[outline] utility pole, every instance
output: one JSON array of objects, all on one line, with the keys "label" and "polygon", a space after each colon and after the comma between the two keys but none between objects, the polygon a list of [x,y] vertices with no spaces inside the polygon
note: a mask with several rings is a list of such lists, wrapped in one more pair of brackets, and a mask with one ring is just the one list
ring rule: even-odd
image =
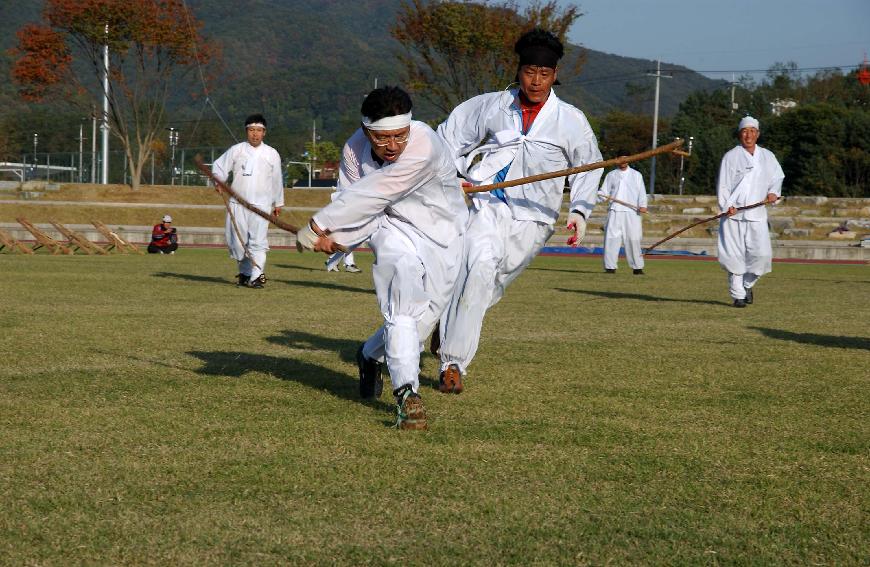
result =
[{"label": "utility pole", "polygon": [[732,72],[731,93],[731,115],[738,109],[738,105],[735,101],[735,88],[738,83],[736,82],[734,74]]},{"label": "utility pole", "polygon": [[170,185],[174,185],[175,175],[175,154],[177,143],[178,145],[179,134],[178,130],[173,127],[166,128],[169,132],[169,143],[171,150],[171,164]]},{"label": "utility pole", "polygon": [[92,121],[91,152],[90,182],[92,184],[96,184],[97,157],[96,150],[97,126],[97,119],[96,108],[92,104],[92,113],[91,117]]},{"label": "utility pole", "polygon": [[[648,73],[647,75],[656,77],[653,126],[652,141],[652,149],[657,148],[657,138],[658,118],[660,94],[660,80],[662,77],[667,78],[673,78],[670,76],[661,74],[661,63],[658,59],[656,73],[652,74]],[[654,155],[651,162],[649,190],[650,196],[653,197],[655,192],[656,158]]]},{"label": "utility pole", "polygon": [[33,142],[34,164],[34,179],[37,175],[38,167],[37,155],[38,137],[38,133],[33,133]]},{"label": "utility pole", "polygon": [[[680,154],[679,182],[679,195],[683,195],[683,190],[685,179],[683,175],[684,165],[684,155]],[[691,155],[693,144],[693,137],[689,135],[688,140],[688,154]]]},{"label": "utility pole", "polygon": [[309,155],[310,164],[309,165],[309,187],[313,186],[312,185],[313,179],[313,173],[316,149],[316,120],[314,120],[312,130],[312,146],[311,151]]},{"label": "utility pole", "polygon": [[79,152],[78,175],[78,182],[82,184],[83,170],[83,119],[80,123],[78,142],[79,142]]},{"label": "utility pole", "polygon": [[103,79],[103,107],[102,130],[102,184],[108,184],[109,159],[109,124],[108,120],[109,114],[109,54],[108,41],[109,27],[107,23],[105,26],[105,37],[106,41],[103,51],[104,74]]}]

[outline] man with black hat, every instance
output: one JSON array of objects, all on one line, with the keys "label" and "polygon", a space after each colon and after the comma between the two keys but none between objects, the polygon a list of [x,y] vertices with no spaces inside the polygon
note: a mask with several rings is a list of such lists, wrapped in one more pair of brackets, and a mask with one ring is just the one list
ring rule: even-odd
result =
[{"label": "man with black hat", "polygon": [[[225,183],[232,173],[232,188],[242,198],[264,211],[271,211],[277,216],[284,205],[283,176],[281,160],[277,151],[263,142],[266,131],[266,120],[261,114],[255,114],[248,117],[245,122],[247,140],[234,145],[215,161],[212,167],[215,177]],[[225,230],[230,256],[238,262],[238,285],[254,288],[263,288],[265,281],[264,268],[269,247],[267,236],[269,222],[230,198]]]},{"label": "man with black hat", "polygon": [[[558,38],[548,31],[536,29],[523,35],[514,46],[519,58],[517,76],[518,88],[480,95],[460,104],[437,130],[450,149],[459,173],[474,185],[506,181],[600,161],[601,156],[594,133],[582,111],[558,98],[552,88],[557,78],[557,62],[565,53]],[[473,199],[474,211],[469,221],[460,275],[450,306],[440,322],[441,391],[459,393],[463,389],[462,378],[477,350],[483,319],[487,309],[499,301],[505,289],[530,263],[553,233],[563,198],[564,177],[483,193],[475,193]],[[568,228],[573,230],[575,242],[579,242],[585,232],[586,219],[594,206],[601,169],[570,176],[570,203]]]}]

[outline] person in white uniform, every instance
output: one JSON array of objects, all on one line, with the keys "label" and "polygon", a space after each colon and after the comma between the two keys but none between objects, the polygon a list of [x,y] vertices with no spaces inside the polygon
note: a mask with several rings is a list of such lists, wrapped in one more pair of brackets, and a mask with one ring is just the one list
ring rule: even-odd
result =
[{"label": "person in white uniform", "polygon": [[642,175],[625,163],[607,174],[598,192],[598,196],[609,204],[605,232],[603,261],[605,272],[616,273],[620,247],[624,246],[626,259],[634,274],[643,275],[644,261],[641,248],[642,232],[641,214],[647,213],[647,197]]},{"label": "person in white uniform", "polygon": [[[231,187],[239,196],[260,209],[278,215],[284,205],[283,175],[281,160],[277,151],[263,142],[266,132],[266,120],[261,114],[255,114],[248,117],[245,122],[247,141],[233,145],[213,163],[212,168],[215,177],[226,183],[232,173]],[[264,272],[267,252],[269,248],[267,237],[269,222],[247,209],[231,198],[227,215],[225,229],[227,243],[231,257],[238,262],[238,285],[254,288],[263,288],[266,280]]]},{"label": "person in white uniform", "polygon": [[362,130],[383,166],[365,174],[338,193],[332,203],[317,212],[297,236],[300,248],[333,253],[335,244],[350,245],[368,238],[375,256],[372,272],[379,305],[385,323],[361,346],[358,355],[360,370],[360,393],[365,397],[380,394],[380,362],[385,361],[389,371],[397,406],[397,426],[402,429],[426,429],[428,425],[419,389],[420,355],[425,337],[430,333],[448,304],[457,278],[467,217],[467,209],[449,152],[435,132],[425,123],[412,120],[410,96],[398,87],[383,87],[370,92],[362,106]]},{"label": "person in white uniform", "polygon": [[[346,142],[343,148],[336,191],[332,196],[332,201],[346,187],[357,181],[365,175],[380,168],[385,162],[374,152],[368,137],[363,128],[359,128]],[[326,263],[326,271],[338,271],[339,264],[343,263],[346,272],[357,273],[361,271],[355,264],[353,250],[358,245],[348,246],[348,252],[336,252],[329,257]]]},{"label": "person in white uniform", "polygon": [[[601,157],[595,136],[584,114],[573,106],[559,99],[552,89],[557,77],[557,63],[564,53],[563,45],[552,33],[537,29],[523,35],[514,46],[519,58],[517,76],[519,88],[479,95],[459,105],[438,128],[438,133],[446,142],[460,174],[475,185],[511,180],[600,161]],[[553,233],[563,199],[564,177],[483,193],[475,193],[461,265],[461,273],[449,308],[440,325],[440,391],[458,393],[463,389],[462,378],[477,351],[485,312],[500,300],[506,288],[531,262]],[[569,176],[570,194],[569,228],[574,230],[573,241],[577,244],[585,232],[586,219],[594,206],[601,170]]]},{"label": "person in white uniform", "polygon": [[721,162],[717,186],[718,203],[720,210],[729,212],[720,221],[718,240],[718,258],[721,265],[728,273],[729,289],[734,307],[743,308],[754,302],[753,288],[761,276],[772,271],[772,249],[770,240],[766,205],[742,211],[737,208],[764,201],[770,204],[774,203],[780,198],[784,172],[773,153],[757,144],[760,130],[758,120],[747,115],[738,124],[738,135],[740,144],[726,153]]}]

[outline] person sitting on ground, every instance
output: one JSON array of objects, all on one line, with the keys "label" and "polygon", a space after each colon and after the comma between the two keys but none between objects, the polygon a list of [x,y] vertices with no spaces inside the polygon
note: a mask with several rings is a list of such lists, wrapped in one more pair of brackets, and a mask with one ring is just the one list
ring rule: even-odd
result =
[{"label": "person sitting on ground", "polygon": [[172,218],[169,214],[162,216],[162,222],[153,226],[151,241],[148,246],[148,253],[174,254],[178,247],[176,228],[171,226],[172,222]]}]

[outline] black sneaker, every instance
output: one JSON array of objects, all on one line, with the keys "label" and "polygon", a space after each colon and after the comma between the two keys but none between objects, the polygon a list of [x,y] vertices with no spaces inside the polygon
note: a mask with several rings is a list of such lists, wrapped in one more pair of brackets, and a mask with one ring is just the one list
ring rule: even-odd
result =
[{"label": "black sneaker", "polygon": [[752,304],[754,300],[753,294],[753,290],[750,288],[745,288],[746,295],[745,299],[745,303],[748,305]]},{"label": "black sneaker", "polygon": [[738,308],[744,308],[747,306],[747,302],[743,299],[735,299],[733,303],[733,307]]},{"label": "black sneaker", "polygon": [[605,273],[607,273],[611,274],[616,273],[616,269],[611,269],[607,268],[609,269],[605,269]]},{"label": "black sneaker", "polygon": [[381,396],[383,387],[382,372],[382,364],[375,360],[367,358],[363,353],[363,345],[360,346],[356,354],[359,372],[359,389],[360,397],[364,399],[377,398]]},{"label": "black sneaker", "polygon": [[643,269],[634,269],[633,272],[634,275],[644,275],[644,273]]},{"label": "black sneaker", "polygon": [[247,287],[259,289],[263,288],[266,281],[266,278],[264,274],[260,274],[257,278],[250,280]]},{"label": "black sneaker", "polygon": [[250,277],[251,276],[240,273],[236,276],[238,281],[237,285],[241,287],[246,287],[250,281]]}]

